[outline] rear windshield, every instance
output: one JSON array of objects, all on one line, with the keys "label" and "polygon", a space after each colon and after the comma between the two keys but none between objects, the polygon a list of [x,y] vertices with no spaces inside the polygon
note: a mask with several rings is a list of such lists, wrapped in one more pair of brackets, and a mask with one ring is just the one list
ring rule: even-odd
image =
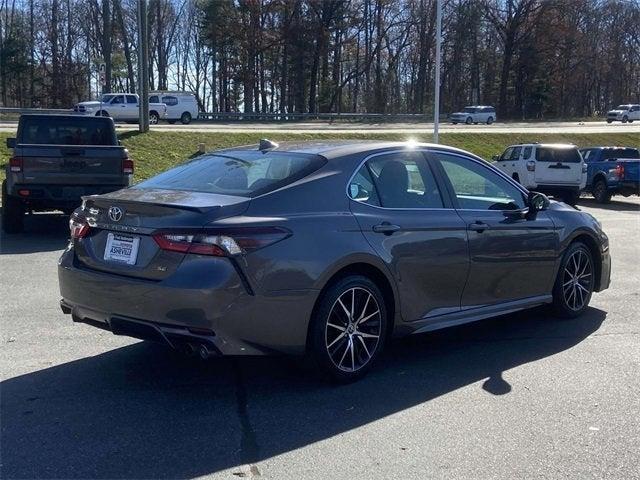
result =
[{"label": "rear windshield", "polygon": [[553,162],[576,163],[581,163],[581,157],[577,148],[560,148],[538,147],[536,151],[536,160],[540,162]]},{"label": "rear windshield", "polygon": [[41,117],[21,116],[20,121],[21,134],[18,143],[27,144],[72,145],[90,145],[111,146],[118,145],[112,120],[107,118],[69,117],[45,116]]},{"label": "rear windshield", "polygon": [[640,152],[638,149],[630,148],[617,148],[613,149],[607,149],[603,150],[602,155],[602,160],[619,159],[640,159]]},{"label": "rear windshield", "polygon": [[250,197],[254,197],[292,183],[315,171],[326,163],[322,157],[315,155],[281,152],[240,151],[214,155],[201,156],[167,171],[139,184],[134,188],[153,188],[201,192]]}]

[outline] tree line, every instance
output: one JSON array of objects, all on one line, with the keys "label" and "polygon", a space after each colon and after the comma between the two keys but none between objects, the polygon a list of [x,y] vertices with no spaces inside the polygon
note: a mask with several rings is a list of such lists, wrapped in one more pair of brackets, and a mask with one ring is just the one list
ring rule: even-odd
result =
[{"label": "tree line", "polygon": [[[195,92],[201,109],[212,112],[312,112],[431,113],[433,108],[435,53],[435,0],[149,0],[147,14],[149,28],[150,90],[183,90]],[[526,119],[593,116],[621,102],[640,102],[640,0],[443,0],[441,111],[450,112],[472,103],[494,105],[502,117]],[[0,102],[2,106],[65,108],[103,92],[135,92],[138,87],[137,68],[138,45],[137,0],[0,0]],[[97,69],[102,61],[106,66],[106,85],[99,89]]]}]

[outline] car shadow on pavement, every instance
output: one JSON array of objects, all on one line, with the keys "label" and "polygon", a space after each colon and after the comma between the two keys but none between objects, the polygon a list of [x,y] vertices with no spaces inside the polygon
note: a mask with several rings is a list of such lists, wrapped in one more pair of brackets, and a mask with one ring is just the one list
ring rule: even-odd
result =
[{"label": "car shadow on pavement", "polygon": [[578,208],[583,206],[591,208],[613,211],[640,211],[640,203],[629,202],[623,200],[619,200],[615,196],[609,203],[603,204],[597,202],[592,198],[583,198],[585,197],[579,199]]},{"label": "car shadow on pavement", "polygon": [[[143,342],[6,380],[0,385],[2,400],[1,421],[4,478],[191,478],[255,463],[346,432],[475,383],[490,395],[505,395],[512,390],[535,389],[534,385],[509,385],[502,377],[502,372],[567,350],[597,331],[607,314],[591,307],[579,320],[552,320],[541,310],[510,315],[424,335],[414,336],[393,342],[375,369],[360,382],[339,386],[320,381],[296,361],[286,358],[222,358],[203,362],[186,358],[158,346]],[[430,419],[425,416],[425,432]]]},{"label": "car shadow on pavement", "polygon": [[0,255],[7,254],[21,254],[61,250],[65,248],[69,238],[69,216],[58,213],[39,213],[25,216],[25,232],[18,234],[10,234],[0,231]]}]

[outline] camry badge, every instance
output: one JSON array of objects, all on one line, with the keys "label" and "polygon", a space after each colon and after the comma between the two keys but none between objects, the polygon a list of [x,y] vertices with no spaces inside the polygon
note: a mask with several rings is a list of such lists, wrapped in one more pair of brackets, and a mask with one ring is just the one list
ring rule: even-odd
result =
[{"label": "camry badge", "polygon": [[111,206],[108,211],[108,215],[109,219],[115,222],[117,222],[121,220],[123,216],[123,210],[119,207],[115,206]]}]

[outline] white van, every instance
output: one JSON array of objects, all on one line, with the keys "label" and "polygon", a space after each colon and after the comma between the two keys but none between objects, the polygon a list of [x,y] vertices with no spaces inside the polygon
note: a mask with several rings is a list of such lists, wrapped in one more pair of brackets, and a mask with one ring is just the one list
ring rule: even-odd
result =
[{"label": "white van", "polygon": [[188,124],[194,119],[198,119],[198,104],[195,95],[189,92],[166,91],[166,92],[155,91],[151,93],[149,99],[150,103],[163,103],[167,106],[167,110],[165,119],[172,124],[179,120],[184,124]]}]

